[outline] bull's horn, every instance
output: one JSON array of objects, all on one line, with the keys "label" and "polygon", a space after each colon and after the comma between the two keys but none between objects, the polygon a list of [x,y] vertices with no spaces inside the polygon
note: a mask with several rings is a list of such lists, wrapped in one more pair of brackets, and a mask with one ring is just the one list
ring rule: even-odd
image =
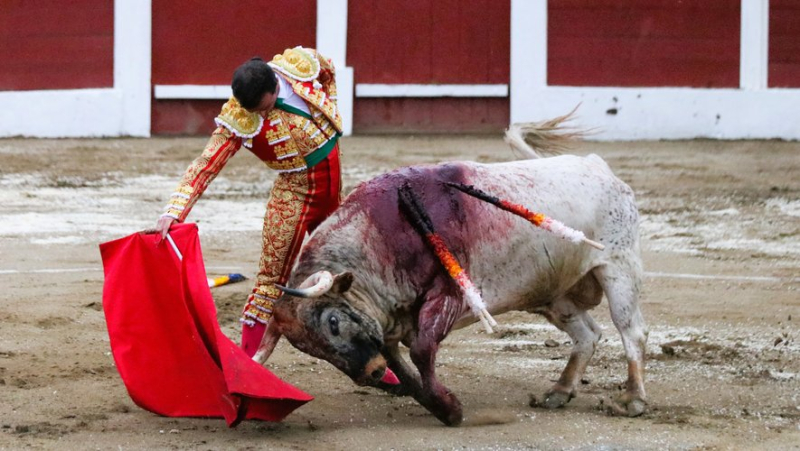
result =
[{"label": "bull's horn", "polygon": [[279,331],[277,321],[273,320],[268,323],[264,336],[255,354],[252,359],[263,366],[271,355],[281,337],[281,332]]},{"label": "bull's horn", "polygon": [[327,292],[333,285],[333,276],[327,271],[319,271],[310,276],[301,284],[299,288],[290,288],[275,284],[280,289],[285,293],[294,296],[304,298],[313,298],[321,296]]}]

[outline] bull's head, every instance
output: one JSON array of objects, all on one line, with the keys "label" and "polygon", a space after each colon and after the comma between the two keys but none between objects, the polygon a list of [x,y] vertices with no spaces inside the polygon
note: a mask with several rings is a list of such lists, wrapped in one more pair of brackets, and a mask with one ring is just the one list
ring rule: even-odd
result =
[{"label": "bull's head", "polygon": [[284,295],[276,304],[274,321],[278,330],[298,349],[315,357],[323,359],[331,363],[360,385],[371,385],[377,383],[383,376],[386,369],[386,361],[381,354],[383,343],[382,329],[376,320],[352,306],[345,297],[353,282],[353,275],[347,272],[332,276],[328,271],[321,271],[309,276],[297,289],[282,287]]}]

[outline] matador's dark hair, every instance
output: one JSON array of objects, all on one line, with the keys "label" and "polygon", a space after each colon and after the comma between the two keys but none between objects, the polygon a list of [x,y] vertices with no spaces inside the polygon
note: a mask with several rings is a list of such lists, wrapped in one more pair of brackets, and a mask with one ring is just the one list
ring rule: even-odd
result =
[{"label": "matador's dark hair", "polygon": [[231,85],[234,96],[245,109],[252,109],[258,106],[266,93],[274,93],[276,89],[277,81],[275,73],[269,65],[259,57],[254,57],[237,68],[234,72]]}]

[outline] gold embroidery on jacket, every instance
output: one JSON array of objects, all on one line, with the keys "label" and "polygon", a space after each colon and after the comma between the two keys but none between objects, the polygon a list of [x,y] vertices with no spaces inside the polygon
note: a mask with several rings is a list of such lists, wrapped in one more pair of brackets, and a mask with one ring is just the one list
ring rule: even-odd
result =
[{"label": "gold embroidery on jacket", "polygon": [[319,114],[316,121],[311,121],[302,116],[293,114],[282,110],[275,109],[270,112],[265,122],[264,137],[267,141],[267,145],[271,145],[276,156],[276,161],[265,161],[270,168],[283,172],[291,172],[306,169],[305,157],[326,143],[335,133],[323,114]]},{"label": "gold embroidery on jacket", "polygon": [[236,135],[242,138],[251,138],[258,135],[263,125],[264,119],[257,113],[252,113],[243,108],[235,98],[231,97],[223,106],[221,111],[215,120],[218,125],[226,128]]},{"label": "gold embroidery on jacket", "polygon": [[303,83],[295,80],[289,80],[292,86],[293,91],[306,101],[310,109],[315,120],[319,123],[319,112],[337,131],[342,132],[342,120],[340,115],[336,106],[336,102],[322,90],[315,89],[307,83]]},{"label": "gold embroidery on jacket", "polygon": [[241,140],[235,137],[230,130],[220,125],[215,131],[208,141],[201,155],[190,163],[171,197],[164,214],[180,221],[184,221],[195,203],[230,158],[238,151]]}]

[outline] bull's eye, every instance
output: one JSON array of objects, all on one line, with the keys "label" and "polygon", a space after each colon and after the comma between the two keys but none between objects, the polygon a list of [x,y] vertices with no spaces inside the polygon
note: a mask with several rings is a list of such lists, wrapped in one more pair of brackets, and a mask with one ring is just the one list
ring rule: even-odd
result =
[{"label": "bull's eye", "polygon": [[335,316],[330,316],[329,320],[329,324],[331,333],[335,336],[339,336],[339,322],[337,317]]}]

